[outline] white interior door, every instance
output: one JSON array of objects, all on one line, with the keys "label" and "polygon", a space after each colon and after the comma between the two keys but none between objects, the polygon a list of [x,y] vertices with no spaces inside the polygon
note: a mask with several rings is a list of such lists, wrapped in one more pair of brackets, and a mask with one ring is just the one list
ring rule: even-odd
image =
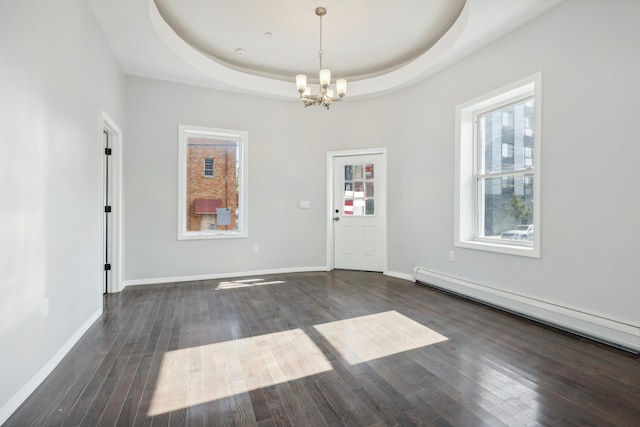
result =
[{"label": "white interior door", "polygon": [[105,208],[103,215],[103,247],[102,256],[104,265],[103,280],[103,292],[119,292],[123,279],[124,267],[122,245],[122,183],[122,133],[119,127],[103,112],[103,137],[101,142],[103,149],[103,199]]},{"label": "white interior door", "polygon": [[386,163],[383,152],[368,154],[337,156],[333,157],[333,201],[332,206],[334,254],[334,268],[383,272],[386,266]]}]

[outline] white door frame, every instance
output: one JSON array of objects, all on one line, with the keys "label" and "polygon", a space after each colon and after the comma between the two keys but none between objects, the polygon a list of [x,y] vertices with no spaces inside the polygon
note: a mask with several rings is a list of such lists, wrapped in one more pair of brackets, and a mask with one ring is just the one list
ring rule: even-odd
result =
[{"label": "white door frame", "polygon": [[[367,155],[376,154],[381,154],[384,165],[385,175],[377,185],[380,185],[385,194],[387,194],[387,147],[378,147],[376,148],[371,148],[331,151],[327,152],[327,204],[328,210],[326,230],[327,229],[326,259],[327,271],[333,270],[335,265],[334,258],[334,213],[336,208],[334,205],[334,169],[333,167],[334,159],[338,157]],[[383,272],[387,272],[387,208],[386,204],[381,208],[385,218],[383,226],[382,240],[383,260]],[[376,206],[376,210],[381,209]]]},{"label": "white door frame", "polygon": [[[109,173],[111,193],[110,202],[112,206],[112,231],[113,235],[111,280],[108,286],[107,293],[121,292],[124,279],[124,262],[123,239],[124,230],[123,213],[123,183],[122,174],[123,154],[122,131],[107,114],[103,112],[103,130],[108,133],[112,150]],[[101,131],[100,135],[101,159],[103,165],[101,211],[103,228],[102,237],[101,266],[104,266],[106,243],[105,239],[106,229],[106,223],[104,211],[105,174],[104,145]],[[103,273],[102,289],[104,289],[104,271]]]}]

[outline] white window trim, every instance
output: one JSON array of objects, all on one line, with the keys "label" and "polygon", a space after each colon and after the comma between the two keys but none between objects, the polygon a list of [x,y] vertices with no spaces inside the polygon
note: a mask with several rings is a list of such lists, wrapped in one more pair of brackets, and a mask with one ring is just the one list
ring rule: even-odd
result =
[{"label": "white window trim", "polygon": [[[233,238],[247,238],[248,232],[248,132],[243,131],[202,127],[183,125],[179,125],[178,186],[178,240],[224,239]],[[239,205],[238,209],[239,225],[238,230],[217,230],[190,232],[186,231],[187,208],[186,204],[187,188],[186,176],[187,168],[187,144],[189,136],[211,137],[217,139],[238,142],[240,146],[239,151],[239,175],[240,179],[238,191],[238,197]]]},{"label": "white window trim", "polygon": [[[541,224],[541,149],[542,145],[541,118],[542,95],[541,72],[469,101],[456,107],[455,188],[455,205],[454,246],[459,247],[515,255],[539,258],[540,253],[542,229]],[[534,151],[534,180],[533,185],[535,238],[532,245],[523,245],[517,242],[496,242],[476,238],[476,191],[473,177],[474,173],[474,158],[476,154],[475,131],[476,133],[475,118],[478,113],[506,104],[531,95],[535,98],[534,108],[535,114],[534,132],[535,136]]]}]

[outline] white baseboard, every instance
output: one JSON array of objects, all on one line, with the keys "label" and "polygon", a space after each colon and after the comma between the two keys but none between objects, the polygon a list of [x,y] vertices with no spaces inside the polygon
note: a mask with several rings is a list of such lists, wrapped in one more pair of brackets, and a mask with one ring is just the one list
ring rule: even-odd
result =
[{"label": "white baseboard", "polygon": [[640,326],[627,323],[545,301],[540,300],[481,285],[465,280],[416,267],[414,271],[413,280],[473,299],[492,306],[583,336],[636,353],[640,352]]},{"label": "white baseboard", "polygon": [[99,309],[76,331],[56,353],[29,382],[22,387],[7,403],[0,408],[0,426],[4,423],[52,372],[77,342],[102,314],[102,309]]},{"label": "white baseboard", "polygon": [[292,273],[315,272],[324,272],[328,271],[326,266],[321,266],[317,267],[299,267],[276,269],[253,271],[220,273],[203,275],[181,276],[162,278],[127,280],[122,283],[122,290],[127,286],[134,286],[156,284],[210,280],[243,277],[249,277],[263,275],[285,274]]},{"label": "white baseboard", "polygon": [[384,271],[383,274],[387,276],[396,278],[409,281],[415,281],[415,279],[409,274],[402,273],[393,271]]}]

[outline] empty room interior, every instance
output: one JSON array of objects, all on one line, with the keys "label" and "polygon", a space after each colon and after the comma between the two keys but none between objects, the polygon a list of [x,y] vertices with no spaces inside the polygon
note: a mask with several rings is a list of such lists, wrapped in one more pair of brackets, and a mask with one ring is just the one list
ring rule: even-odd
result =
[{"label": "empty room interior", "polygon": [[0,426],[221,425],[631,426],[640,423],[640,213],[640,142],[636,125],[640,115],[640,0],[479,0],[319,1],[21,0],[0,0],[0,254]]}]

